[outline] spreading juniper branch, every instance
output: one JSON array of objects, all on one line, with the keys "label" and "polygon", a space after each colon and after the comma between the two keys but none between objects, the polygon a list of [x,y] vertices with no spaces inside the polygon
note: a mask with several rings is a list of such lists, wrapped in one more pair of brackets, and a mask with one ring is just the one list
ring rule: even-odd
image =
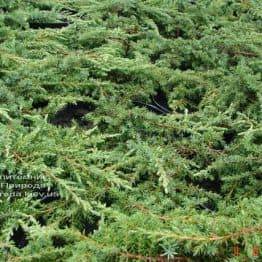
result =
[{"label": "spreading juniper branch", "polygon": [[[0,1],[0,213],[0,261],[32,261],[37,260],[86,261],[167,260],[173,257],[190,260],[221,261],[232,259],[232,246],[237,243],[241,246],[240,257],[244,260],[252,260],[252,248],[261,242],[261,85],[261,2],[254,0],[247,1],[205,0],[193,1],[139,0],[117,1],[111,0],[93,1],[42,0],[38,1]],[[23,184],[35,186],[34,191],[7,187],[7,182],[16,186]],[[37,196],[13,197],[17,193],[36,193]],[[53,192],[59,193],[59,197],[40,196]],[[39,188],[37,177],[43,177],[43,188]],[[21,176],[31,177],[26,182]]]}]

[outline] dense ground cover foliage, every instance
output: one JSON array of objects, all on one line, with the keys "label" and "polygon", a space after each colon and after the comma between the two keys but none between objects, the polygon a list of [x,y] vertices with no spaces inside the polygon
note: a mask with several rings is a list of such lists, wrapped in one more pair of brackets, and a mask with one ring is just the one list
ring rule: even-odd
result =
[{"label": "dense ground cover foliage", "polygon": [[[261,108],[262,2],[254,0],[201,0],[197,1],[147,0],[143,1],[127,0],[52,0],[0,0],[0,250],[0,261],[168,261],[251,261],[259,258],[253,249],[260,246],[262,228],[261,167],[262,119]],[[239,249],[239,257],[231,251],[234,247]]]}]

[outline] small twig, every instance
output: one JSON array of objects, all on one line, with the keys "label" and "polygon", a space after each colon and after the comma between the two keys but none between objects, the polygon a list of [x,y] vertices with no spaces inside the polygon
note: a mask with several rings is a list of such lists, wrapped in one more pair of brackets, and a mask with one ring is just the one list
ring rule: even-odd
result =
[{"label": "small twig", "polygon": [[188,261],[186,257],[175,257],[171,259],[168,259],[164,257],[160,256],[154,257],[150,257],[137,254],[134,254],[126,252],[127,253],[120,253],[120,255],[125,257],[129,259],[135,259],[148,262],[165,262],[170,261],[168,262],[183,261]]},{"label": "small twig", "polygon": [[187,240],[195,241],[199,242],[204,241],[211,241],[209,242],[218,241],[224,241],[235,238],[239,238],[240,236],[247,235],[255,233],[261,233],[262,231],[262,226],[258,226],[260,227],[255,227],[243,228],[240,230],[236,232],[231,233],[226,235],[220,236],[215,235],[213,236],[183,236],[176,234],[172,233],[148,232],[143,231],[148,234],[152,234],[161,237],[165,237],[174,238],[182,241]]}]

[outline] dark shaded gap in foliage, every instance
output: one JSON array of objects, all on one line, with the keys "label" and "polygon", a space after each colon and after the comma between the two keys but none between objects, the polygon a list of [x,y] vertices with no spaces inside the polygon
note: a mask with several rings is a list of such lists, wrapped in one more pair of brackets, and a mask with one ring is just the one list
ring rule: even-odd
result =
[{"label": "dark shaded gap in foliage", "polygon": [[133,183],[134,188],[135,187],[138,187],[140,183],[141,184],[145,182],[149,179],[149,174],[146,172],[140,175],[139,176]]},{"label": "dark shaded gap in foliage", "polygon": [[109,193],[111,192],[106,191],[101,198],[100,201],[106,205],[106,207],[108,207],[112,206],[112,205],[115,201],[116,199]]},{"label": "dark shaded gap in foliage", "polygon": [[86,219],[85,220],[83,224],[84,226],[83,230],[85,234],[86,235],[94,233],[94,231],[98,229],[99,225],[99,222],[101,218],[100,216],[99,216],[94,215],[90,216]]},{"label": "dark shaded gap in foliage", "polygon": [[56,85],[54,84],[44,83],[46,84],[42,84],[42,88],[43,88],[47,91],[51,93],[53,91],[56,89]]},{"label": "dark shaded gap in foliage", "polygon": [[152,64],[155,64],[157,60],[159,60],[162,54],[162,52],[160,51],[158,51],[150,55],[150,57],[149,57]]},{"label": "dark shaded gap in foliage", "polygon": [[226,130],[223,135],[223,138],[226,143],[227,144],[228,144],[232,143],[235,139],[237,135],[237,132],[235,130],[231,129],[227,130]]},{"label": "dark shaded gap in foliage", "polygon": [[253,143],[257,145],[261,145],[262,143],[262,134],[258,135],[253,138]]},{"label": "dark shaded gap in foliage", "polygon": [[9,12],[9,9],[5,7],[0,7],[0,11],[2,11],[4,13]]},{"label": "dark shaded gap in foliage", "polygon": [[47,224],[47,219],[43,216],[40,216],[36,217],[36,219],[40,226],[46,226]]},{"label": "dark shaded gap in foliage", "polygon": [[197,4],[197,0],[189,0],[188,2],[193,5],[196,5]]},{"label": "dark shaded gap in foliage", "polygon": [[152,96],[150,102],[148,103],[138,100],[140,99],[135,99],[133,102],[134,105],[140,107],[146,107],[149,111],[159,115],[165,115],[171,112],[171,110],[168,104],[168,100],[166,94],[163,90],[159,89],[158,88],[156,95]]},{"label": "dark shaded gap in foliage", "polygon": [[187,183],[191,184],[207,191],[213,192],[219,194],[221,193],[222,183],[222,181],[217,175],[213,180],[209,179],[205,179],[193,180],[189,178],[186,178]]},{"label": "dark shaded gap in foliage", "polygon": [[34,192],[36,196],[36,199],[39,199],[41,203],[46,204],[55,201],[59,200],[60,198],[59,192],[54,188],[43,187],[38,190]]},{"label": "dark shaded gap in foliage", "polygon": [[47,154],[44,156],[44,160],[43,158],[45,165],[47,165],[49,167],[55,167],[57,163],[57,155],[51,154]]},{"label": "dark shaded gap in foliage", "polygon": [[52,236],[52,243],[55,248],[61,248],[68,244],[68,242],[61,236]]},{"label": "dark shaded gap in foliage", "polygon": [[47,22],[41,22],[29,21],[29,27],[32,29],[44,29],[48,28],[53,29],[61,29],[61,28],[69,26],[70,23],[68,21],[54,22],[55,23]]},{"label": "dark shaded gap in foliage", "polygon": [[170,38],[177,38],[181,37],[182,38],[186,38],[186,31],[179,27],[178,26],[172,34],[171,32],[171,36],[173,36]]},{"label": "dark shaded gap in foliage", "polygon": [[34,99],[34,100],[32,104],[32,107],[35,109],[40,109],[45,107],[48,106],[49,102],[47,99],[41,98],[38,98]]},{"label": "dark shaded gap in foliage", "polygon": [[14,229],[12,235],[11,239],[15,244],[16,247],[20,249],[21,249],[28,245],[28,242],[27,235],[23,228],[19,225],[18,228]]},{"label": "dark shaded gap in foliage", "polygon": [[23,118],[21,121],[21,125],[23,125],[23,126],[28,128],[32,126],[33,122],[33,121],[29,119]]},{"label": "dark shaded gap in foliage", "polygon": [[168,100],[166,94],[163,90],[159,89],[158,88],[156,95],[152,96],[151,98],[151,102],[155,104],[163,113],[164,114],[170,113],[171,111],[171,110],[168,104]]},{"label": "dark shaded gap in foliage", "polygon": [[187,60],[183,60],[180,64],[179,68],[181,71],[194,70],[193,66],[192,61]]},{"label": "dark shaded gap in foliage", "polygon": [[72,122],[73,119],[77,121],[80,126],[88,128],[92,127],[92,123],[89,121],[83,119],[84,115],[88,114],[90,112],[95,110],[95,106],[93,104],[85,102],[80,101],[75,104],[69,104],[65,106],[65,107],[58,111],[50,121],[51,124],[64,127],[68,127],[71,126]]},{"label": "dark shaded gap in foliage", "polygon": [[69,7],[64,7],[59,10],[62,12],[70,15],[74,15],[78,13],[78,11]]}]

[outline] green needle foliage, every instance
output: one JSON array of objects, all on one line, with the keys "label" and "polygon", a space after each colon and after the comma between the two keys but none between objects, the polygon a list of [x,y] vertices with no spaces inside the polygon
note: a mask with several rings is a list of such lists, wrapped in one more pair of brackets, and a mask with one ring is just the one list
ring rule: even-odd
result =
[{"label": "green needle foliage", "polygon": [[0,262],[85,261],[260,261],[262,255],[253,251],[261,245],[262,218],[262,164],[262,87],[261,82],[262,62],[262,2],[257,0],[197,0],[193,1],[181,0],[73,0],[0,0]]}]

